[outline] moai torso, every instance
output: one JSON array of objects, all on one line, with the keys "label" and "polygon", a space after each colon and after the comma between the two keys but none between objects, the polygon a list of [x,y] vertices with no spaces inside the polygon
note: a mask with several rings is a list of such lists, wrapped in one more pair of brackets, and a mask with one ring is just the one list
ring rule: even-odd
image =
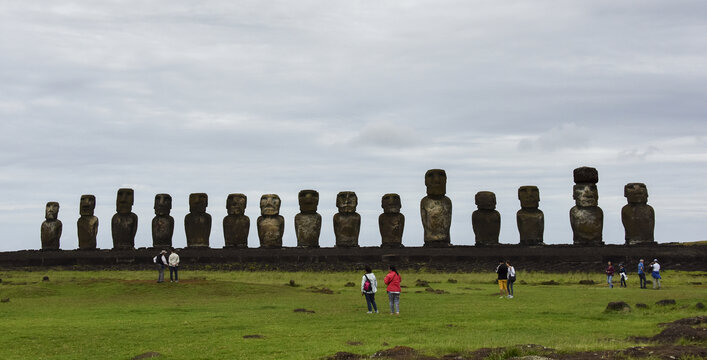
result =
[{"label": "moai torso", "polygon": [[357,197],[354,192],[344,191],[337,194],[336,204],[339,211],[333,218],[334,231],[336,240],[336,247],[358,247],[358,240],[360,229],[361,220],[360,215],[356,213],[357,201]]},{"label": "moai torso", "polygon": [[450,246],[451,242],[450,237],[450,232],[452,213],[452,202],[446,195],[446,171],[439,169],[430,169],[425,175],[425,184],[427,188],[427,196],[421,200],[420,207],[422,221],[424,232],[424,246],[441,247]]},{"label": "moai torso", "polygon": [[172,197],[168,194],[156,194],[154,202],[154,206],[155,216],[152,220],[152,231],[153,247],[158,248],[164,248],[171,247],[174,228],[174,219],[170,214],[172,206]]},{"label": "moai torso", "polygon": [[247,242],[249,233],[250,221],[249,217],[244,214],[247,202],[247,197],[243,194],[228,194],[226,205],[228,215],[223,220],[223,228],[225,244],[225,247],[247,248]]},{"label": "moai torso", "polygon": [[111,227],[114,249],[134,249],[134,244],[138,223],[138,218],[136,214],[132,213],[132,206],[134,202],[134,193],[133,189],[123,188],[118,190],[116,202],[116,209],[117,213],[112,217]]},{"label": "moai torso", "polygon": [[41,237],[42,250],[58,250],[60,247],[60,239],[62,232],[62,223],[58,220],[59,202],[47,202],[45,209],[45,221],[41,224],[40,239]]},{"label": "moai torso", "polygon": [[583,167],[574,170],[574,179],[576,184],[573,189],[573,197],[576,204],[570,211],[570,220],[573,233],[573,241],[575,245],[602,245],[603,217],[603,211],[598,206],[598,193],[596,185],[598,181],[598,174],[595,168]]},{"label": "moai torso", "polygon": [[260,247],[265,248],[281,248],[284,231],[284,218],[279,213],[281,201],[278,195],[274,194],[266,194],[262,196],[260,201],[261,215],[257,220],[258,235],[260,240]]},{"label": "moai torso", "polygon": [[622,222],[625,229],[625,240],[627,245],[650,244],[655,244],[654,236],[655,218],[654,208],[647,204],[648,194],[645,184],[639,183],[628,183],[624,189],[624,195],[629,203],[623,207],[621,213]]},{"label": "moai torso", "polygon": [[496,204],[495,193],[487,191],[477,192],[475,199],[478,209],[472,213],[472,224],[475,235],[475,242],[477,246],[490,245],[495,245],[499,244],[499,237],[501,221],[500,213],[495,210]]},{"label": "moai torso", "polygon": [[382,240],[381,247],[398,248],[403,247],[402,242],[403,230],[404,232],[405,219],[404,215],[400,213],[401,205],[401,200],[399,194],[385,194],[380,201],[384,212],[379,217],[379,228]]},{"label": "moai torso", "polygon": [[99,222],[98,218],[94,216],[95,204],[95,195],[82,195],[80,201],[80,217],[77,221],[77,231],[79,247],[80,250],[94,250],[97,246],[97,237]]},{"label": "moai torso", "polygon": [[535,186],[523,186],[518,189],[518,197],[521,204],[521,208],[517,213],[517,225],[520,236],[520,244],[529,246],[538,245],[543,245],[544,221],[544,215],[542,211],[538,209],[539,203],[539,189]]},{"label": "moai torso", "polygon": [[187,243],[187,247],[197,247],[208,248],[212,221],[211,215],[205,212],[208,205],[208,196],[204,193],[191,193],[189,199],[190,209],[190,213],[186,215],[184,220]]},{"label": "moai torso", "polygon": [[300,208],[300,213],[296,214],[295,219],[295,228],[298,247],[305,247],[318,248],[321,229],[322,217],[316,212],[318,207],[319,195],[317,191],[313,190],[303,190],[299,192],[298,197]]}]

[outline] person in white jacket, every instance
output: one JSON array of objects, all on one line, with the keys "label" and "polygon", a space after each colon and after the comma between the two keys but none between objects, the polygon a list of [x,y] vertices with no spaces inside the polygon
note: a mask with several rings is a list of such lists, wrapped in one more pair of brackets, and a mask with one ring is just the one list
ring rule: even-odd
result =
[{"label": "person in white jacket", "polygon": [[371,266],[366,266],[365,271],[366,273],[362,276],[361,287],[361,292],[364,297],[365,295],[368,311],[369,314],[373,312],[378,313],[377,306],[375,302],[375,294],[377,291],[377,281],[375,276],[372,272]]},{"label": "person in white jacket", "polygon": [[176,249],[172,249],[170,255],[168,259],[168,263],[170,272],[170,281],[173,282],[179,282],[178,277],[178,268],[180,260],[180,259],[176,251]]}]

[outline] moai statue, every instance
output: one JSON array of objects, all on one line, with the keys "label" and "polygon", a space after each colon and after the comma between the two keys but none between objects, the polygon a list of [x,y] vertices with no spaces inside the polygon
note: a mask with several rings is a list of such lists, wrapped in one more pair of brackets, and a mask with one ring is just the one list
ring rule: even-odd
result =
[{"label": "moai statue", "polygon": [[172,206],[172,197],[168,194],[156,194],[154,201],[154,208],[155,216],[152,221],[152,231],[153,247],[158,248],[167,248],[172,246],[172,239],[174,228],[174,218],[170,214]]},{"label": "moai statue", "polygon": [[573,189],[573,195],[576,205],[570,211],[570,221],[573,232],[573,241],[575,245],[602,245],[603,215],[603,211],[598,206],[598,193],[596,184],[598,181],[598,173],[595,168],[587,167],[581,167],[574,170],[574,180],[576,184]]},{"label": "moai statue", "polygon": [[94,215],[95,205],[96,204],[94,195],[82,195],[80,199],[80,216],[77,222],[78,245],[80,250],[95,250],[97,246],[97,241],[96,241],[99,223],[99,219]]},{"label": "moai statue", "polygon": [[59,202],[47,202],[45,210],[45,220],[41,226],[41,238],[42,250],[59,250],[60,244],[60,239],[62,232],[62,223],[58,220]]},{"label": "moai statue", "polygon": [[405,221],[404,215],[400,213],[401,205],[401,200],[398,194],[391,193],[383,195],[381,201],[381,205],[383,209],[383,213],[379,217],[379,228],[382,240],[381,247],[392,248],[398,248],[403,247],[402,242],[402,237],[404,229]]},{"label": "moai statue", "polygon": [[258,217],[257,222],[258,233],[261,248],[281,248],[284,231],[284,218],[279,213],[281,204],[281,200],[279,196],[275,194],[264,194],[260,200],[261,216]]},{"label": "moai statue", "polygon": [[189,202],[190,212],[185,217],[184,221],[187,243],[187,247],[194,248],[208,248],[212,221],[211,215],[205,212],[208,205],[208,195],[205,193],[192,193],[189,197]]},{"label": "moai statue", "polygon": [[520,244],[528,246],[539,245],[544,245],[543,241],[544,225],[544,215],[542,211],[538,209],[540,200],[538,187],[534,186],[521,186],[518,190],[518,198],[521,204],[521,208],[517,213],[517,225],[520,236]]},{"label": "moai statue", "polygon": [[472,224],[475,235],[475,242],[477,246],[491,245],[495,245],[499,244],[499,237],[501,222],[501,217],[499,212],[495,210],[496,206],[496,198],[494,192],[482,191],[475,194],[475,202],[479,210],[472,212]]},{"label": "moai statue", "polygon": [[654,236],[655,218],[655,213],[653,208],[647,204],[648,195],[646,185],[642,183],[630,183],[624,186],[624,195],[629,203],[623,207],[621,213],[622,222],[625,229],[625,239],[627,245],[646,244],[655,244]]},{"label": "moai statue", "polygon": [[297,240],[297,247],[318,248],[322,221],[321,215],[316,212],[319,200],[319,193],[314,190],[301,190],[298,195],[300,211],[295,217],[295,228]]},{"label": "moai statue", "polygon": [[433,247],[445,247],[451,245],[450,234],[450,230],[452,215],[452,203],[450,199],[445,196],[447,176],[445,171],[441,169],[431,169],[426,172],[425,177],[425,184],[427,188],[427,196],[421,200],[420,207],[422,222],[424,230],[424,246]]},{"label": "moai statue", "polygon": [[134,203],[134,193],[133,189],[127,188],[122,188],[117,191],[116,206],[116,214],[112,217],[111,226],[113,242],[113,249],[134,249],[134,242],[138,224],[138,216],[132,212],[132,207]]},{"label": "moai statue", "polygon": [[361,219],[360,215],[356,213],[357,199],[355,192],[347,191],[342,191],[337,194],[336,203],[339,212],[333,216],[333,220],[334,230],[336,241],[335,247],[358,247],[358,240],[360,229]]},{"label": "moai statue", "polygon": [[239,193],[235,193],[233,194],[229,194],[226,201],[227,215],[223,220],[223,228],[225,244],[225,247],[247,248],[247,241],[249,233],[250,221],[249,217],[244,214],[247,203],[247,196]]}]

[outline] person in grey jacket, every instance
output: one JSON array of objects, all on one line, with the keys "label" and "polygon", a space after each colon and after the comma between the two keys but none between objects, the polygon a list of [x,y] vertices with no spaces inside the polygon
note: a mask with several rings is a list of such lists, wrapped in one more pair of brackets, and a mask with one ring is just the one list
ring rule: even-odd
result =
[{"label": "person in grey jacket", "polygon": [[365,271],[366,273],[362,276],[361,287],[361,292],[364,297],[365,295],[368,311],[369,314],[373,312],[378,313],[377,306],[375,300],[375,294],[377,291],[377,281],[375,276],[372,272],[371,266],[366,266]]}]

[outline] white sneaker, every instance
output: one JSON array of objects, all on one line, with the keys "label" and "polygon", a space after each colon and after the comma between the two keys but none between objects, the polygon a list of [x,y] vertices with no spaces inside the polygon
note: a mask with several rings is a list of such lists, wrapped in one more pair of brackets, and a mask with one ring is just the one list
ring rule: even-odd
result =
[{"label": "white sneaker", "polygon": [[367,314],[371,314],[373,312],[369,311],[368,310]]},{"label": "white sneaker", "polygon": [[511,299],[513,298],[513,295],[508,295],[508,298]]}]

